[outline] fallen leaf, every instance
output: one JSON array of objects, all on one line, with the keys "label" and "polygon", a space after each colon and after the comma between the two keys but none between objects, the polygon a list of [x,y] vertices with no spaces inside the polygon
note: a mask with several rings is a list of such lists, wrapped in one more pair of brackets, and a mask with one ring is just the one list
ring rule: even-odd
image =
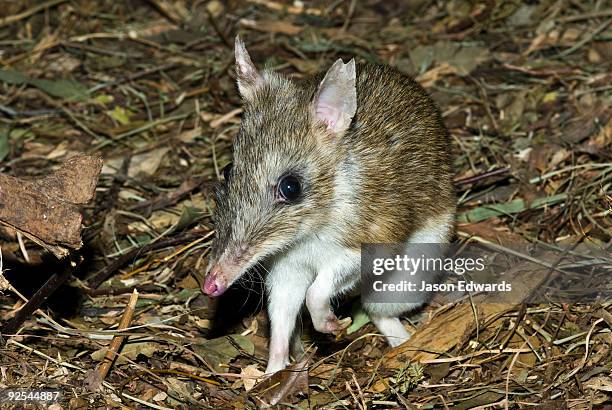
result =
[{"label": "fallen leaf", "polygon": [[11,70],[4,70],[0,69],[0,81],[2,81],[11,84],[19,85],[24,84],[28,82],[28,77],[19,72]]},{"label": "fallen leaf", "polygon": [[351,334],[357,331],[367,324],[370,323],[370,319],[367,313],[361,307],[361,303],[359,303],[357,309],[351,314],[352,318],[352,323],[347,329],[347,334]]},{"label": "fallen leaf", "polygon": [[130,118],[133,114],[131,111],[123,107],[119,106],[115,106],[114,110],[108,111],[107,110],[107,115],[108,115],[122,125],[128,125],[130,122]]},{"label": "fallen leaf", "polygon": [[152,400],[156,402],[161,402],[165,400],[169,396],[164,391],[160,391],[154,396],[153,396]]},{"label": "fallen leaf", "polygon": [[307,365],[312,354],[306,356],[299,362],[280,371],[275,373],[255,386],[251,391],[251,395],[261,393],[263,399],[273,406],[278,404],[282,401],[284,403],[295,403],[298,399],[298,394],[307,394],[308,390],[308,372]]},{"label": "fallen leaf", "polygon": [[511,26],[523,26],[527,25],[532,22],[532,18],[534,14],[538,7],[533,5],[524,4],[519,7],[516,10],[509,18],[508,16],[507,23]]},{"label": "fallen leaf", "polygon": [[195,141],[195,139],[202,135],[202,127],[198,127],[193,129],[185,131],[178,135],[177,137],[181,142],[188,143]]},{"label": "fallen leaf", "polygon": [[441,63],[416,77],[416,79],[424,88],[428,88],[432,86],[442,77],[451,74],[457,74],[457,69],[451,66],[447,63]]},{"label": "fallen leaf", "polygon": [[67,154],[69,146],[69,142],[68,140],[64,140],[50,152],[46,155],[46,158],[51,159],[55,159],[63,157]]},{"label": "fallen leaf", "polygon": [[186,276],[177,283],[178,287],[184,289],[199,289],[199,285],[196,279],[190,274]]},{"label": "fallen leaf", "polygon": [[175,226],[175,231],[180,231],[190,226],[200,219],[205,215],[203,209],[198,208],[190,206],[184,206],[181,213],[180,217]]},{"label": "fallen leaf", "polygon": [[343,371],[343,367],[338,367],[338,365],[329,363],[329,364],[324,363],[320,363],[315,367],[310,370],[310,376],[319,378],[324,379],[328,378]]},{"label": "fallen leaf", "polygon": [[253,364],[241,369],[240,375],[245,376],[242,380],[244,385],[245,391],[249,392],[256,384],[260,380],[264,373],[262,370],[257,369],[257,365]]},{"label": "fallen leaf", "polygon": [[46,69],[53,72],[62,73],[69,73],[75,71],[82,64],[81,60],[68,54],[61,54],[57,56],[57,57],[50,61]]},{"label": "fallen leaf", "polygon": [[86,86],[76,81],[67,79],[49,80],[31,78],[17,71],[0,69],[0,80],[7,83],[19,85],[26,84],[33,86],[40,89],[50,95],[56,97],[75,100],[86,100],[89,96],[89,92]]},{"label": "fallen leaf", "polygon": [[[22,128],[11,128],[0,126],[0,162],[10,153],[10,141],[24,141],[24,148],[26,152],[22,153],[22,158],[29,156],[41,156],[46,154],[52,147],[46,144],[40,144],[30,141],[34,135],[32,131]],[[36,147],[35,152],[31,152],[29,148],[34,146]],[[38,152],[36,149],[41,149]]]},{"label": "fallen leaf", "polygon": [[444,41],[440,41],[432,45],[420,46],[415,48],[410,52],[410,56],[413,62],[421,69],[417,70],[422,73],[426,71],[429,67],[435,64],[439,65],[446,64],[454,68],[459,75],[467,75],[480,64],[490,59],[491,55],[488,49],[476,45],[462,46],[458,43]]},{"label": "fallen leaf", "polygon": [[564,201],[567,195],[563,193],[547,197],[537,198],[529,204],[522,199],[518,199],[504,203],[484,205],[462,213],[458,215],[458,222],[478,222],[495,216],[506,215],[510,215],[522,212],[528,209],[535,209],[544,205],[550,205]]},{"label": "fallen leaf", "polygon": [[[158,351],[158,346],[156,343],[144,342],[140,342],[136,343],[126,343],[120,351],[115,361],[116,365],[128,363],[127,359],[134,360],[141,354],[147,357],[151,357],[154,353]],[[99,361],[103,360],[108,349],[106,348],[102,348],[90,354],[91,358],[95,361]]]},{"label": "fallen leaf", "polygon": [[145,175],[153,175],[159,167],[164,157],[171,148],[163,147],[133,156],[128,170],[128,176],[133,177]]},{"label": "fallen leaf", "polygon": [[169,386],[171,391],[175,393],[182,398],[185,399],[193,396],[193,389],[194,389],[192,384],[186,381],[180,380],[174,377],[169,377],[164,380]]},{"label": "fallen leaf", "polygon": [[246,337],[235,334],[214,339],[209,340],[204,343],[194,345],[194,349],[198,354],[202,355],[215,370],[220,372],[226,370],[226,365],[240,354],[240,350],[235,346],[238,346],[247,353],[251,355],[254,354],[255,349],[253,343]]},{"label": "fallen leaf", "polygon": [[506,244],[519,243],[524,240],[519,234],[514,233],[506,226],[500,223],[496,224],[493,219],[476,223],[460,224],[457,226],[458,231],[466,233],[473,236],[477,236],[486,240],[496,243],[504,243]]}]

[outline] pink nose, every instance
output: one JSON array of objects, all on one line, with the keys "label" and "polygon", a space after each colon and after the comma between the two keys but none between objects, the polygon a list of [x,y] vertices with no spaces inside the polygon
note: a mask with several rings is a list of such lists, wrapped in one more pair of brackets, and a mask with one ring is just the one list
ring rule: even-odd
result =
[{"label": "pink nose", "polygon": [[224,279],[220,269],[216,266],[214,266],[209,273],[206,278],[202,289],[204,293],[210,296],[216,297],[222,294],[227,290],[227,286]]}]

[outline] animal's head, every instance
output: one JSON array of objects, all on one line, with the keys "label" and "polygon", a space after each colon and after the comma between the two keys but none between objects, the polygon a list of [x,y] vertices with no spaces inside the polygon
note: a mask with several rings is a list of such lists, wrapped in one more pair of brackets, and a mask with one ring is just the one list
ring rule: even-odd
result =
[{"label": "animal's head", "polygon": [[299,84],[283,75],[267,70],[258,71],[242,42],[237,36],[235,46],[237,85],[245,104],[240,129],[233,144],[233,162],[224,169],[224,181],[218,185],[215,194],[216,206],[214,217],[216,234],[203,291],[210,296],[218,296],[249,269],[266,258],[291,246],[320,228],[333,208],[337,185],[337,168],[341,147],[339,141],[349,127],[356,110],[355,69],[354,59],[346,64],[337,59],[318,84]]}]

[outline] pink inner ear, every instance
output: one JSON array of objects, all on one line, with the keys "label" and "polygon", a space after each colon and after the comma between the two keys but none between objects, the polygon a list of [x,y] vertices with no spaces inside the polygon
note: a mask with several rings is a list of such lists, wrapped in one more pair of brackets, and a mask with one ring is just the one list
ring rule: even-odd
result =
[{"label": "pink inner ear", "polygon": [[319,102],[316,107],[316,115],[319,120],[326,124],[328,130],[335,131],[337,125],[340,120],[340,111],[334,107],[323,102]]}]

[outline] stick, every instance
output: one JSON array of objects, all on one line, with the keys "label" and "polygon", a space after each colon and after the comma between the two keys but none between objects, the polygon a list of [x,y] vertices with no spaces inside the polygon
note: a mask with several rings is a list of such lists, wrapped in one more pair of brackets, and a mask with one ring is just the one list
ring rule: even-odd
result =
[{"label": "stick", "polygon": [[46,2],[39,5],[33,7],[19,14],[13,15],[0,19],[0,27],[8,25],[23,19],[35,14],[42,10],[52,7],[67,1],[68,0],[51,0]]},{"label": "stick", "polygon": [[609,19],[603,23],[599,26],[592,32],[576,43],[571,47],[559,53],[552,58],[561,58],[566,56],[574,52],[592,40],[597,35],[608,27],[612,23],[612,19]]},{"label": "stick", "polygon": [[473,183],[493,176],[500,175],[507,173],[511,169],[507,168],[500,168],[479,174],[473,176],[455,180],[454,183],[459,186],[460,185],[465,185]]},{"label": "stick", "polygon": [[[115,359],[118,355],[119,350],[126,337],[123,335],[116,335],[112,340],[108,350],[101,364],[97,370],[96,381],[99,387],[101,385],[109,371]],[[118,326],[118,331],[125,329],[130,325],[135,309],[138,298],[138,291],[134,289],[120,322]]]}]

